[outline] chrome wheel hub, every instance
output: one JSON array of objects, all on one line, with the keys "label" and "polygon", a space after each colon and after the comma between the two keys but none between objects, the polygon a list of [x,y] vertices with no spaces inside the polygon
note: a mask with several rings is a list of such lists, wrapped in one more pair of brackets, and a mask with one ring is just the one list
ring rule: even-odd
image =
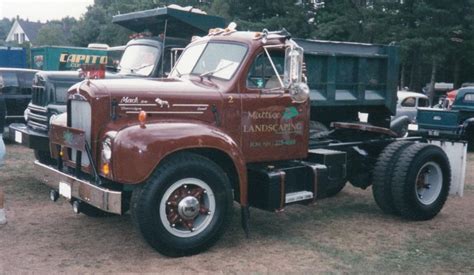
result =
[{"label": "chrome wheel hub", "polygon": [[194,219],[199,213],[200,208],[200,204],[197,198],[192,196],[188,196],[184,198],[178,203],[178,212],[181,217],[185,219]]}]

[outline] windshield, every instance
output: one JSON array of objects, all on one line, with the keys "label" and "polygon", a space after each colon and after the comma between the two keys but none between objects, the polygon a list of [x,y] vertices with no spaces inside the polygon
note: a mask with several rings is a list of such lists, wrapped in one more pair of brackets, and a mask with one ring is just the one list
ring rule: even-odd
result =
[{"label": "windshield", "polygon": [[223,43],[204,43],[195,45],[186,49],[181,56],[178,62],[171,73],[171,77],[179,77],[185,74],[195,74],[203,76],[212,76],[227,80],[231,79],[233,75],[238,68],[246,53],[247,49],[245,46],[237,44]]},{"label": "windshield", "polygon": [[[51,96],[55,95],[55,103],[66,103],[67,101],[67,93],[68,89],[72,86],[72,84],[66,83],[62,84],[56,84],[50,89],[51,93]],[[51,98],[51,102],[53,102],[53,98]]]},{"label": "windshield", "polygon": [[125,73],[137,74],[144,76],[149,76],[153,70],[160,53],[159,49],[155,47],[144,45],[132,45],[127,47],[123,54],[119,67],[120,72]]}]

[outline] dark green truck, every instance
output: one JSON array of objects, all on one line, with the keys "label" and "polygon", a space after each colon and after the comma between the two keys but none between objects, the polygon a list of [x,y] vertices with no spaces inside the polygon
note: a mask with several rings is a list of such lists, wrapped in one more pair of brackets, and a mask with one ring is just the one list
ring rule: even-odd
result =
[{"label": "dark green truck", "polygon": [[459,90],[453,103],[450,108],[446,109],[436,108],[422,108],[418,109],[417,120],[417,125],[411,125],[410,127],[411,133],[424,136],[452,140],[463,140],[467,141],[469,150],[474,150],[474,87],[467,87]]}]

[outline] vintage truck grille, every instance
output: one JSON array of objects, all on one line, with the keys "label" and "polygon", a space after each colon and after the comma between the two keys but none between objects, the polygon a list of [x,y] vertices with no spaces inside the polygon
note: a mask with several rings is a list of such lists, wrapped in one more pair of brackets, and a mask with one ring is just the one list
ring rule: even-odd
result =
[{"label": "vintage truck grille", "polygon": [[[88,101],[82,101],[72,100],[70,105],[70,109],[68,111],[68,116],[70,116],[71,126],[73,128],[80,129],[85,131],[86,139],[88,144],[91,145],[91,107]],[[88,166],[90,163],[86,152],[83,152],[82,155],[81,162],[83,166]],[[75,160],[77,152],[76,150],[72,150],[72,160]]]},{"label": "vintage truck grille", "polygon": [[44,86],[33,85],[32,88],[32,102],[34,105],[41,106],[46,106],[48,99],[48,97]]},{"label": "vintage truck grille", "polygon": [[43,132],[47,132],[49,127],[47,109],[44,107],[36,105],[32,103],[31,102],[28,106],[28,118],[27,123],[28,127],[34,130]]}]

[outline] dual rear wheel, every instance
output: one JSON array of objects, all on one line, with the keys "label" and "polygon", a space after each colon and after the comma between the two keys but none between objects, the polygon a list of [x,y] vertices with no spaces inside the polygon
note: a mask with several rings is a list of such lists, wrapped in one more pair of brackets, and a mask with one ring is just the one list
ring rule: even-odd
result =
[{"label": "dual rear wheel", "polygon": [[391,214],[399,215],[404,218],[412,220],[427,220],[432,218],[440,212],[447,198],[449,192],[451,177],[449,161],[445,153],[440,147],[430,144],[402,141],[400,142],[395,142],[387,146],[378,157],[374,170],[373,177],[373,187],[372,187],[374,198],[379,207],[385,212]]}]

